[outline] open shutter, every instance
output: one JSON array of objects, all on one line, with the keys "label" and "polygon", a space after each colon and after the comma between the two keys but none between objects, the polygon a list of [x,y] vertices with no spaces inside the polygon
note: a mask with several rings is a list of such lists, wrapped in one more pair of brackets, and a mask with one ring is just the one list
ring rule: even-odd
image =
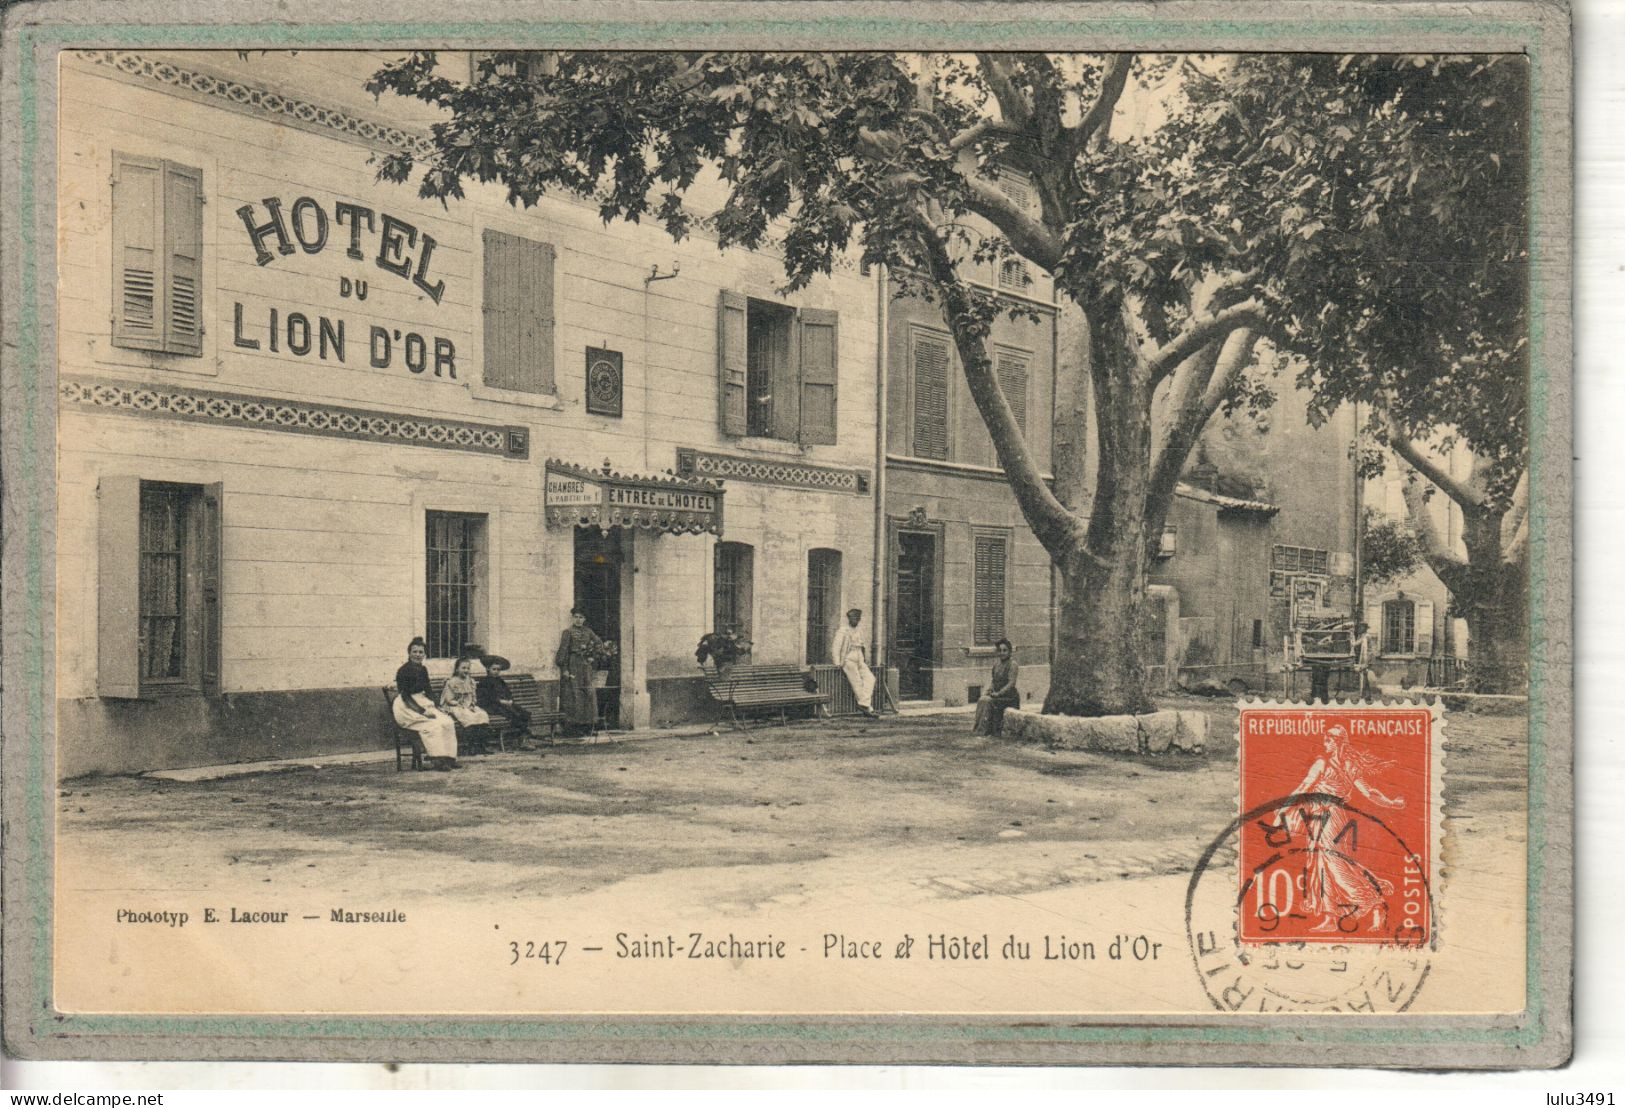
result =
[{"label": "open shutter", "polygon": [[161,161],[114,152],[113,159],[112,204],[113,244],[113,298],[112,307],[113,345],[139,349],[162,350],[164,341],[165,298],[162,280],[163,259],[160,246],[164,168]]},{"label": "open shutter", "polygon": [[720,292],[717,333],[719,400],[719,427],[724,435],[743,436],[747,430],[746,407],[747,372],[747,298],[740,293],[725,289]]},{"label": "open shutter", "polygon": [[139,600],[140,570],[140,479],[127,476],[102,476],[98,486],[98,622],[97,689],[101,697],[132,699],[140,697],[140,623]]},{"label": "open shutter", "polygon": [[204,486],[199,530],[202,613],[201,683],[205,694],[218,694],[221,690],[223,523],[223,486],[217,482]]},{"label": "open shutter", "polygon": [[805,444],[833,444],[837,442],[836,414],[838,366],[838,311],[808,308],[801,310],[799,324],[800,378],[800,443]]},{"label": "open shutter", "polygon": [[164,162],[163,202],[164,253],[166,262],[165,351],[178,354],[200,355],[202,351],[202,233],[203,183],[201,170],[169,162]]},{"label": "open shutter", "polygon": [[1026,426],[1028,379],[1027,359],[1021,355],[1006,351],[999,351],[996,356],[996,366],[998,382],[1019,429],[1025,434]]},{"label": "open shutter", "polygon": [[913,454],[918,457],[945,460],[948,456],[947,427],[947,400],[949,353],[946,339],[915,331],[913,338]]},{"label": "open shutter", "polygon": [[546,393],[554,391],[555,265],[556,253],[552,245],[488,229],[483,234],[484,383],[489,387],[531,393]]},{"label": "open shutter", "polygon": [[1367,639],[1372,648],[1367,652],[1372,659],[1382,653],[1382,639],[1384,631],[1383,622],[1383,609],[1381,601],[1366,603],[1364,607],[1364,620],[1367,630]]},{"label": "open shutter", "polygon": [[1415,619],[1415,654],[1420,657],[1430,657],[1433,652],[1434,624],[1434,605],[1431,601],[1417,600],[1414,605]]}]

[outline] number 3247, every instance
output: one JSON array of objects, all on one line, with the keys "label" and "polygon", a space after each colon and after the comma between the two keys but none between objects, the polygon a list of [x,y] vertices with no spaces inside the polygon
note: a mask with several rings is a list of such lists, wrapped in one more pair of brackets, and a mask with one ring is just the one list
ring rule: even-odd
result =
[{"label": "number 3247", "polygon": [[562,963],[568,943],[564,940],[538,941],[511,941],[507,944],[510,957],[510,965],[515,965],[522,961],[534,961],[549,965]]}]

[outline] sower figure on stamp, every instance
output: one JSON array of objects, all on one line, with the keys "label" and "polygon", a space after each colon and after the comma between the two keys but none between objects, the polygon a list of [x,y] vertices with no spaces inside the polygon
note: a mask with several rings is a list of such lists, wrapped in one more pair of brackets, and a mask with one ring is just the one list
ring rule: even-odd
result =
[{"label": "sower figure on stamp", "polygon": [[593,677],[603,645],[602,640],[586,625],[585,614],[579,607],[571,610],[571,626],[563,632],[554,661],[559,671],[559,705],[568,733],[588,734],[595,728],[597,720],[597,695],[593,685]]},{"label": "sower figure on stamp", "polygon": [[[1383,929],[1387,895],[1393,893],[1393,885],[1385,878],[1375,878],[1349,856],[1341,840],[1351,817],[1346,806],[1321,800],[1291,808],[1281,808],[1276,814],[1279,823],[1289,827],[1292,815],[1297,815],[1297,828],[1309,840],[1303,904],[1306,911],[1323,915],[1309,931],[1332,932],[1342,930],[1342,920],[1351,920],[1350,931],[1364,915],[1370,914],[1369,931]],[[1389,797],[1366,780],[1390,764],[1354,747],[1343,725],[1330,725],[1324,736],[1324,754],[1311,767],[1293,794],[1323,794],[1347,800],[1356,792],[1372,803],[1391,809],[1404,809],[1405,799]]]},{"label": "sower figure on stamp", "polygon": [[866,637],[861,630],[862,610],[853,607],[847,613],[847,625],[839,629],[834,637],[831,653],[832,662],[840,666],[855,696],[858,706],[867,717],[875,718],[877,714],[872,705],[875,688],[875,678],[867,663]]}]

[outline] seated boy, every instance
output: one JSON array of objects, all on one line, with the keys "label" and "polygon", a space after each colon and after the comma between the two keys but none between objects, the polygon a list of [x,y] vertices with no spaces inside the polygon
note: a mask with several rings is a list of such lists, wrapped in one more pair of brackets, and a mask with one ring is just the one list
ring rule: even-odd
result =
[{"label": "seated boy", "polygon": [[476,704],[492,717],[493,725],[501,727],[504,718],[511,726],[528,733],[528,726],[531,716],[529,711],[515,702],[512,693],[502,675],[510,666],[509,660],[499,655],[489,654],[480,657],[486,673],[476,684]]}]

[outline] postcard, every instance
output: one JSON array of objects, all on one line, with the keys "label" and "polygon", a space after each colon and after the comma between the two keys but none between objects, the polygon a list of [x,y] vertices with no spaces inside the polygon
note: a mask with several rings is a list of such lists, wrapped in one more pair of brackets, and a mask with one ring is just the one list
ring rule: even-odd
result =
[{"label": "postcard", "polygon": [[434,5],[147,5],[110,24],[49,3],[7,10],[5,236],[5,1037],[20,1056],[584,1061],[1319,1064],[1508,1068],[1562,1065],[1572,1037],[1569,24],[1562,7],[1520,2],[1473,6],[912,4]]}]

